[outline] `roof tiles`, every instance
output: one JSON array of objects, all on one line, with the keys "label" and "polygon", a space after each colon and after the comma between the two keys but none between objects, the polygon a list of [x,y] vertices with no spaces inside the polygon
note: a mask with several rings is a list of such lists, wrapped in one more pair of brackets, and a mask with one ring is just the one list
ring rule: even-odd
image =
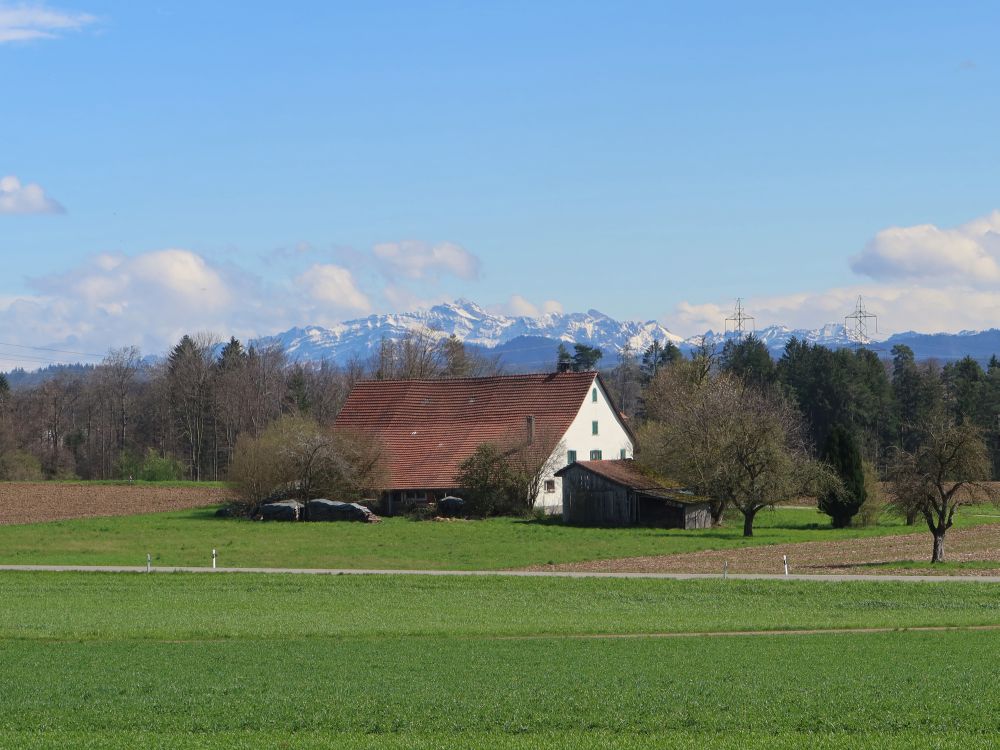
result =
[{"label": "roof tiles", "polygon": [[461,464],[482,443],[522,440],[527,436],[528,416],[534,416],[536,442],[550,453],[562,438],[579,411],[596,377],[594,372],[544,374],[428,380],[390,381],[363,381],[355,385],[336,421],[337,428],[353,429],[379,437],[388,451],[389,489],[452,489]]}]

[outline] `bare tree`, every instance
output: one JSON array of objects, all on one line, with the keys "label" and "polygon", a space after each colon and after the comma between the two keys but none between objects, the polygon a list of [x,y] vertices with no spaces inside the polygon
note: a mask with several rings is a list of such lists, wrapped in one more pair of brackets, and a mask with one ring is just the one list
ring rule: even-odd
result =
[{"label": "bare tree", "polygon": [[923,517],[934,539],[931,563],[944,561],[944,545],[946,532],[953,524],[955,514],[960,506],[996,500],[997,494],[989,481],[991,474],[991,464],[987,447],[979,429],[970,423],[956,424],[939,416],[925,427],[918,447],[911,451],[898,449],[891,470],[891,506],[904,516],[915,515]]},{"label": "bare tree", "polygon": [[759,511],[780,501],[836,485],[836,477],[823,465],[811,459],[799,414],[776,392],[749,385],[737,377],[723,373],[710,377],[700,363],[694,362],[687,367],[676,365],[658,374],[659,397],[654,400],[656,419],[644,431],[642,460],[653,469],[689,486],[710,500],[713,523],[720,523],[726,507],[736,507],[744,517],[744,536],[752,536],[754,520]]},{"label": "bare tree", "polygon": [[283,491],[304,501],[320,497],[354,501],[377,494],[385,484],[385,457],[381,443],[367,435],[330,429],[309,418],[297,415],[288,415],[274,422],[258,437],[242,436],[238,442],[229,474],[230,482],[238,492],[246,509],[252,514],[261,501],[277,492]]},{"label": "bare tree", "polygon": [[104,384],[112,401],[116,426],[115,437],[118,451],[126,450],[128,426],[130,422],[136,382],[141,366],[141,352],[136,346],[112,349],[104,359],[99,369]]},{"label": "bare tree", "polygon": [[185,335],[172,351],[168,358],[167,373],[170,401],[188,457],[190,476],[197,481],[202,480],[203,458],[210,421],[211,391],[214,350],[218,340],[208,334],[202,334],[194,338]]}]

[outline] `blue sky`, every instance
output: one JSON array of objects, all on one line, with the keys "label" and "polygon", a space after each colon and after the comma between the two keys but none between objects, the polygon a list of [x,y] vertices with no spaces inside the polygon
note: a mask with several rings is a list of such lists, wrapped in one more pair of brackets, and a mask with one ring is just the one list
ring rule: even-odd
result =
[{"label": "blue sky", "polygon": [[97,1],[0,2],[0,326],[0,342],[73,344],[98,351],[132,342],[152,350],[192,327],[245,335],[423,305],[462,296],[506,312],[599,309],[618,318],[660,319],[683,335],[718,326],[735,296],[745,297],[759,322],[811,326],[842,319],[862,292],[887,329],[953,330],[995,325],[1000,275],[1000,47],[1000,6],[994,3],[736,3],[432,2],[146,3]]}]

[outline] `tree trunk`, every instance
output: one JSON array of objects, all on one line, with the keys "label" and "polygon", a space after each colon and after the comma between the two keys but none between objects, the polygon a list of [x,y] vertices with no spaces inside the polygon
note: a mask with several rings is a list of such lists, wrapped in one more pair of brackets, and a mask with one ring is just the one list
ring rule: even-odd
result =
[{"label": "tree trunk", "polygon": [[711,523],[713,527],[720,526],[723,522],[726,505],[724,502],[714,502],[710,504]]},{"label": "tree trunk", "polygon": [[757,511],[744,511],[744,520],[743,537],[753,537],[753,524],[756,512]]},{"label": "tree trunk", "polygon": [[905,518],[906,525],[911,526],[915,524],[919,514],[919,510],[914,509],[910,509],[906,511]]},{"label": "tree trunk", "polygon": [[944,546],[945,534],[943,531],[937,532],[934,532],[934,540],[932,558],[931,563],[944,562]]}]

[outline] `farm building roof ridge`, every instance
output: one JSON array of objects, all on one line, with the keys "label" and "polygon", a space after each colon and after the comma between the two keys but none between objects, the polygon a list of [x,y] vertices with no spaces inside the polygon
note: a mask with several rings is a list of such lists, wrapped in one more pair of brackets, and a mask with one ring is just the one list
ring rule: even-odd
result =
[{"label": "farm building roof ridge", "polygon": [[518,440],[527,435],[527,417],[534,417],[535,440],[550,453],[566,432],[579,411],[596,377],[597,372],[566,372],[453,379],[361,381],[355,385],[336,421],[336,427],[356,430],[380,437],[386,449],[390,486],[395,489],[453,489],[460,465],[481,444]]}]

